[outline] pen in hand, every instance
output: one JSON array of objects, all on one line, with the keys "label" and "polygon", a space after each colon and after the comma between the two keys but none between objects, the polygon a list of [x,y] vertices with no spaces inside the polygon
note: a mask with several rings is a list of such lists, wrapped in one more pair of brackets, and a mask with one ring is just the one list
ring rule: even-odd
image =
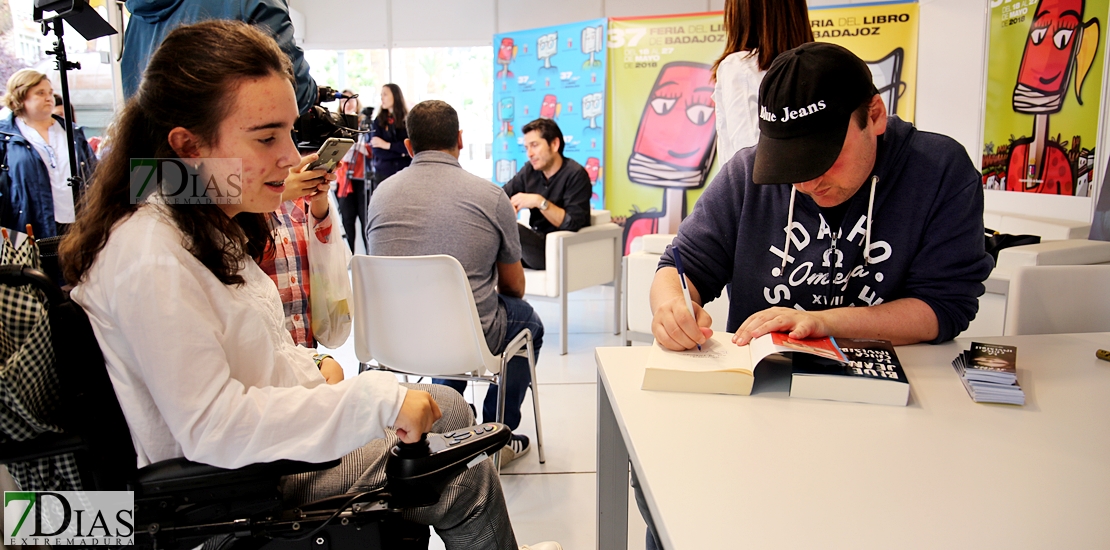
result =
[{"label": "pen in hand", "polygon": [[[675,262],[675,266],[680,280],[686,307],[694,318],[696,324],[696,313],[694,310],[690,293],[688,288],[684,271],[681,260],[681,256],[677,245],[672,245],[672,249]],[[700,344],[696,344],[699,351],[702,349]]]}]

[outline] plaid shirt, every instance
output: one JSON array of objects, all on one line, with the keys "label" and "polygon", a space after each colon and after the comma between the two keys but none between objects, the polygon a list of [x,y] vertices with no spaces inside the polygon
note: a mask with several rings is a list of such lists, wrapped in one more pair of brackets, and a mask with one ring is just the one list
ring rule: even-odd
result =
[{"label": "plaid shirt", "polygon": [[[270,215],[269,222],[275,247],[266,251],[259,265],[277,285],[286,317],[286,326],[296,344],[311,348],[316,348],[316,342],[311,328],[309,294],[308,229],[311,215],[308,211],[308,204],[304,197],[296,200],[283,202],[277,211]],[[319,242],[330,243],[332,224],[329,216],[312,224],[312,230]]]}]

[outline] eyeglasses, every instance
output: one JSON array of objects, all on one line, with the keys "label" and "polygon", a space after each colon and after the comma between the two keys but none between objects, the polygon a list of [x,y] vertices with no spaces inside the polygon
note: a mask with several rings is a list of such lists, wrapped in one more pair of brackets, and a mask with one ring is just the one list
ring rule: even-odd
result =
[{"label": "eyeglasses", "polygon": [[55,152],[53,147],[49,144],[44,144],[48,153],[49,159],[50,168],[56,168],[57,160]]}]

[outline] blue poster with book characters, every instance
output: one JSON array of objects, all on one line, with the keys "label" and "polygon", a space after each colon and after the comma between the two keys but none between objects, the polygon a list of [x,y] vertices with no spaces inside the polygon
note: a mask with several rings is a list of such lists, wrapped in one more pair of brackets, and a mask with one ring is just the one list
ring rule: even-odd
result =
[{"label": "blue poster with book characters", "polygon": [[587,170],[593,186],[591,208],[602,209],[604,204],[603,190],[604,114],[606,75],[606,53],[607,19],[597,19],[571,24],[494,35],[494,136],[493,145],[494,181],[503,186],[528,162],[521,130],[528,122],[541,117],[555,120],[565,137],[564,156],[575,160]]}]

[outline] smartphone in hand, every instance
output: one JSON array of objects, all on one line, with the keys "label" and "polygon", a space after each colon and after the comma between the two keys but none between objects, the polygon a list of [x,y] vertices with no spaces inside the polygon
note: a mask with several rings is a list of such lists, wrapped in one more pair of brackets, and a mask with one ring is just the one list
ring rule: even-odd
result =
[{"label": "smartphone in hand", "polygon": [[318,152],[318,159],[310,164],[305,168],[306,171],[323,169],[330,173],[333,171],[349,150],[353,146],[354,141],[350,139],[340,138],[329,138],[323,143]]}]

